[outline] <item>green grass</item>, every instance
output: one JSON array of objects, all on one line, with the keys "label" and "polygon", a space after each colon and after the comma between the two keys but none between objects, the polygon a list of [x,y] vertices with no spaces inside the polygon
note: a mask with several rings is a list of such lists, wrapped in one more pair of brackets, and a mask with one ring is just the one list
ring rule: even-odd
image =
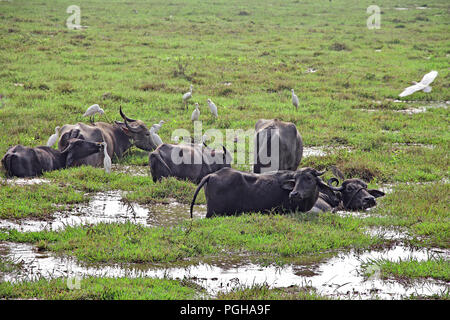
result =
[{"label": "green grass", "polygon": [[41,279],[34,281],[16,283],[0,282],[0,299],[29,299],[34,298],[48,300],[161,300],[176,299],[181,300],[198,298],[201,291],[195,284],[166,279],[140,278],[131,279],[127,278],[101,278],[90,277],[80,279],[80,289],[67,284],[67,278],[61,278],[49,280]]},{"label": "green grass", "polygon": [[301,259],[303,255],[317,254],[342,248],[366,248],[380,243],[381,239],[373,238],[365,234],[360,220],[349,218],[342,218],[329,214],[307,220],[286,216],[253,214],[236,217],[230,217],[196,220],[173,227],[157,227],[149,228],[130,223],[118,224],[100,224],[91,226],[69,227],[60,232],[30,232],[25,234],[15,231],[0,232],[0,240],[34,242],[39,242],[41,247],[57,252],[73,255],[84,261],[109,263],[116,262],[150,263],[165,262],[173,263],[186,258],[205,258],[212,255],[218,256],[243,253],[251,255],[270,256],[273,262],[285,259]]},{"label": "green grass", "polygon": [[262,285],[254,285],[250,287],[235,288],[227,292],[221,292],[217,295],[217,299],[222,300],[328,300],[328,298],[316,293],[315,290],[307,287],[300,287],[294,286],[287,288],[280,288],[270,289],[266,283]]},{"label": "green grass", "polygon": [[375,225],[389,227],[395,226],[407,228],[409,234],[414,238],[412,242],[417,245],[434,246],[449,248],[450,230],[450,213],[449,209],[450,193],[450,187],[448,183],[430,183],[432,184],[414,185],[401,185],[395,186],[395,192],[385,196],[376,208],[372,211],[374,215],[378,215],[382,217],[372,217],[364,220],[367,225]]},{"label": "green grass", "polygon": [[0,205],[0,218],[18,219],[23,218],[48,218],[52,213],[62,209],[56,205],[61,205],[65,208],[71,205],[89,200],[84,194],[76,190],[70,186],[65,186],[43,183],[41,184],[30,185],[24,186],[7,184],[0,186],[0,198],[2,199]]},{"label": "green grass", "polygon": [[395,261],[384,260],[376,261],[376,265],[380,268],[381,273],[381,277],[386,278],[416,279],[421,278],[432,278],[449,282],[450,278],[450,262],[445,259],[441,258],[439,259],[433,259],[421,261],[410,259]]},{"label": "green grass", "polygon": [[[301,166],[311,166],[320,170],[334,164],[349,178],[361,177],[375,187],[381,183],[430,182],[425,185],[401,185],[379,201],[373,217],[362,220],[355,218],[343,219],[329,215],[308,218],[246,215],[238,218],[217,218],[166,228],[149,229],[127,224],[69,228],[62,232],[21,233],[14,231],[0,231],[0,239],[38,243],[43,248],[68,253],[89,261],[175,261],[182,258],[244,251],[270,263],[288,257],[299,259],[303,254],[322,255],[343,248],[367,248],[380,241],[361,234],[364,226],[403,227],[411,237],[413,245],[449,248],[449,184],[435,182],[449,177],[449,108],[430,108],[426,112],[410,115],[396,111],[413,107],[436,105],[436,101],[450,101],[448,1],[429,0],[426,10],[416,10],[417,2],[406,0],[394,5],[409,8],[404,11],[395,10],[391,1],[381,0],[376,3],[381,9],[381,29],[369,30],[366,26],[368,1],[318,1],[218,0],[213,3],[195,0],[112,2],[80,0],[81,24],[89,27],[84,30],[68,30],[66,8],[74,3],[68,0],[54,1],[0,1],[0,93],[5,97],[0,104],[0,156],[12,145],[44,145],[56,126],[88,120],[81,116],[88,106],[98,102],[111,120],[120,120],[118,110],[121,105],[128,116],[142,120],[148,125],[167,120],[158,134],[168,143],[174,129],[192,129],[190,118],[193,103],[199,102],[203,129],[251,129],[259,118],[277,118],[295,123],[306,146],[347,146],[352,151],[343,150],[321,157],[310,157],[302,160]],[[51,184],[20,186],[0,183],[0,218],[49,218],[53,212],[87,201],[92,193],[121,189],[126,200],[146,204],[172,201],[189,203],[195,188],[193,183],[169,179],[155,185],[150,177],[117,172],[108,175],[100,168],[80,167],[44,174]],[[439,71],[431,93],[418,92],[403,99],[405,103],[393,102],[402,90],[431,70]],[[148,153],[133,148],[123,159],[112,161],[125,165],[148,165]],[[213,121],[205,102],[210,97],[219,107],[219,119]],[[254,288],[242,296],[281,296],[263,288]],[[193,97],[188,110],[183,109],[181,95],[194,85]],[[301,100],[298,112],[291,105],[291,87]],[[433,145],[432,149],[422,146],[397,145],[411,143]],[[206,203],[202,191],[196,203]],[[307,73],[308,68],[318,69],[316,73]]]}]

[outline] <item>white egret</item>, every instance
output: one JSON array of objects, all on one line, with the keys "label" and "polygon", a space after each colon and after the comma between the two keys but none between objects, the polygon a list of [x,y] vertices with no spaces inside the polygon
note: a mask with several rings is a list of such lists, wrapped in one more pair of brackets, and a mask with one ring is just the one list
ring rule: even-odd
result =
[{"label": "white egret", "polygon": [[192,96],[193,85],[191,83],[190,88],[190,90],[186,93],[184,94],[182,98],[185,105],[185,108],[187,108],[187,102]]},{"label": "white egret", "polygon": [[111,168],[112,164],[111,159],[107,151],[107,143],[105,142],[100,143],[103,145],[104,149],[104,162],[103,160],[105,172],[109,174],[110,172],[111,174]]},{"label": "white egret", "polygon": [[59,135],[60,127],[58,126],[56,127],[55,128],[55,133],[50,136],[47,142],[47,146],[50,147],[52,147],[57,141],[59,137]]},{"label": "white egret", "polygon": [[207,102],[211,111],[211,112],[217,119],[218,115],[218,111],[216,105],[210,100],[212,99],[207,99]]},{"label": "white egret", "polygon": [[155,131],[155,128],[153,127],[150,128],[150,133],[153,140],[156,145],[158,146],[162,144],[163,144],[163,142],[161,138],[159,136]]},{"label": "white egret", "polygon": [[430,85],[438,75],[438,72],[434,70],[424,75],[422,79],[419,83],[413,81],[414,85],[406,88],[403,92],[399,94],[399,97],[404,97],[413,94],[414,92],[422,90],[423,91],[427,93],[432,91],[432,87],[428,85]]},{"label": "white egret", "polygon": [[191,121],[198,121],[199,119],[200,114],[199,105],[198,103],[195,103],[195,108],[192,113],[191,117]]},{"label": "white egret", "polygon": [[298,111],[299,104],[299,100],[297,96],[294,92],[294,89],[291,89],[292,95],[292,103],[296,108]]},{"label": "white egret", "polygon": [[154,132],[157,133],[165,122],[164,120],[160,120],[158,124],[154,124],[151,126],[155,128]]},{"label": "white egret", "polygon": [[90,121],[92,124],[95,117],[95,114],[98,113],[101,115],[105,114],[104,113],[104,111],[98,104],[94,104],[89,107],[83,115],[84,117],[88,116],[90,117]]}]

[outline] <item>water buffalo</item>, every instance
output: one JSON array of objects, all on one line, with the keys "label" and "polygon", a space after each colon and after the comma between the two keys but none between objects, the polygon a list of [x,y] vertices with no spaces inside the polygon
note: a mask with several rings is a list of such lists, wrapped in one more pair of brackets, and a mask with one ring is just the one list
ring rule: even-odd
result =
[{"label": "water buffalo", "polygon": [[[255,126],[255,163],[253,169],[253,173],[258,173],[276,170],[296,170],[300,163],[303,153],[303,144],[301,136],[297,130],[295,124],[288,122],[284,122],[277,119],[268,120],[260,119]],[[273,155],[271,153],[273,148],[276,153],[275,143],[278,143],[278,153]],[[265,156],[266,160],[261,159]]]},{"label": "water buffalo", "polygon": [[[150,131],[142,121],[127,118],[120,107],[120,114],[124,122],[115,121],[114,125],[102,122],[97,122],[93,125],[89,125],[82,123],[78,123],[74,125],[64,125],[60,131],[60,138],[58,144],[58,149],[63,150],[66,148],[69,140],[75,138],[96,142],[107,142],[107,152],[112,159],[114,155],[120,158],[123,156],[124,152],[132,146],[132,140],[136,147],[146,151],[151,151],[155,149],[156,145],[151,137]],[[88,157],[80,159],[74,163],[75,166],[80,165],[89,165],[98,167],[103,165],[103,154],[94,154]]]},{"label": "water buffalo", "polygon": [[274,210],[281,213],[293,211],[299,211],[306,212],[310,210],[316,202],[320,191],[329,190],[331,188],[318,177],[324,173],[308,167],[295,171],[282,170],[263,173],[259,174],[243,172],[230,168],[225,168],[204,177],[198,186],[194,194],[190,209],[192,219],[193,208],[198,193],[204,186],[207,203],[207,213],[206,217],[229,215],[234,215],[246,212],[268,212]]},{"label": "water buffalo", "polygon": [[63,168],[73,166],[74,162],[93,154],[98,153],[103,154],[103,146],[99,143],[87,141],[79,139],[69,139],[67,146],[62,152],[47,146],[40,146],[32,148],[19,145],[9,148],[2,160],[2,164],[6,171],[8,177],[16,176],[19,177],[29,177],[41,175],[45,171],[57,170]]},{"label": "water buffalo", "polygon": [[160,181],[162,177],[175,177],[181,179],[187,179],[195,183],[199,183],[203,177],[209,174],[225,167],[230,167],[232,158],[229,152],[223,146],[223,151],[214,150],[208,147],[196,144],[180,144],[176,145],[163,143],[154,152],[150,153],[149,160],[151,173],[154,182]]},{"label": "water buffalo", "polygon": [[372,207],[376,205],[376,198],[384,196],[384,192],[374,189],[367,189],[367,184],[359,179],[348,179],[344,181],[340,187],[336,187],[332,186],[333,181],[339,183],[339,180],[335,178],[331,178],[328,182],[330,189],[320,193],[317,201],[312,210],[316,212],[323,212],[341,209],[344,210],[363,210]]}]

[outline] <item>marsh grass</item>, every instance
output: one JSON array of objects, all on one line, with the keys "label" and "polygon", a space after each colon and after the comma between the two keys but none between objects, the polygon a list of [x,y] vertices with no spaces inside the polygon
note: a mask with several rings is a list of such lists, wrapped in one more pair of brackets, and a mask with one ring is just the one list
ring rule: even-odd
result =
[{"label": "marsh grass", "polygon": [[[448,124],[448,107],[430,108],[419,114],[405,114],[396,111],[449,101],[448,38],[448,2],[443,0],[427,0],[427,10],[416,10],[414,0],[403,0],[404,11],[394,10],[390,1],[376,1],[382,10],[381,30],[368,30],[366,9],[371,3],[364,1],[298,1],[286,2],[218,0],[212,4],[200,0],[161,2],[131,2],[78,1],[82,14],[81,23],[90,27],[83,30],[69,30],[65,25],[69,1],[0,1],[0,92],[4,97],[0,106],[0,155],[4,154],[9,146],[20,144],[30,146],[44,145],[56,126],[86,120],[81,116],[88,106],[98,102],[111,120],[121,120],[118,111],[120,105],[130,117],[143,120],[148,126],[162,119],[167,121],[158,134],[168,143],[174,129],[191,129],[190,116],[194,102],[199,102],[204,129],[250,129],[259,118],[276,118],[296,123],[306,146],[346,146],[352,151],[341,150],[321,157],[309,157],[302,160],[301,166],[311,166],[321,170],[335,164],[348,178],[363,178],[374,187],[383,182],[433,182],[448,176],[450,131]],[[379,201],[374,216],[363,221],[353,218],[344,219],[327,214],[317,216],[247,216],[198,220],[172,228],[144,228],[127,224],[117,224],[70,228],[60,232],[23,233],[15,231],[0,231],[0,239],[38,243],[44,248],[75,255],[86,261],[172,261],[188,257],[235,252],[253,252],[267,262],[340,248],[368,247],[380,241],[362,234],[361,227],[371,225],[406,227],[415,245],[449,247],[448,183],[399,187]],[[46,173],[51,185],[15,186],[0,182],[0,218],[49,217],[55,210],[88,200],[89,194],[111,190],[121,190],[125,199],[145,204],[175,201],[189,203],[196,185],[170,178],[154,185],[150,176],[134,176],[117,172],[107,175],[99,168],[82,167]],[[439,70],[431,93],[418,92],[403,99],[405,103],[394,102],[401,90],[431,70]],[[123,159],[112,161],[124,165],[148,165],[148,153],[132,148]],[[209,97],[219,106],[219,119],[212,121],[206,104]],[[193,83],[194,92],[187,111],[180,97]],[[290,88],[295,89],[300,101],[299,111],[294,111],[291,102]],[[262,287],[246,296],[278,295]],[[411,143],[431,145],[435,148],[394,145]],[[34,291],[25,291],[27,297],[39,296],[39,284]],[[240,164],[233,167],[248,170],[248,165]],[[20,297],[19,288],[11,296]],[[202,191],[198,203],[205,201]]]},{"label": "marsh grass", "polygon": [[386,195],[376,208],[371,212],[375,215],[379,215],[382,217],[373,217],[364,219],[364,223],[370,225],[407,227],[409,235],[413,236],[412,242],[417,245],[436,246],[449,248],[450,228],[450,213],[449,209],[450,197],[450,187],[448,183],[430,183],[419,185],[399,185],[395,187],[395,192]]},{"label": "marsh grass", "polygon": [[272,289],[266,284],[260,284],[262,285],[243,286],[235,288],[227,292],[219,292],[216,298],[220,300],[260,300],[264,299],[271,300],[328,300],[329,298],[319,295],[314,288],[293,286],[288,288],[276,288]]},{"label": "marsh grass", "polygon": [[129,262],[138,263],[175,262],[180,259],[238,253],[270,255],[274,261],[282,261],[282,258],[300,258],[307,254],[323,252],[346,248],[365,248],[381,243],[381,239],[371,237],[365,234],[361,223],[358,219],[342,218],[327,214],[310,221],[300,221],[286,216],[251,214],[238,217],[230,217],[196,220],[173,227],[157,227],[149,228],[129,223],[119,224],[117,223],[75,227],[68,227],[60,232],[31,232],[26,234],[15,231],[6,231],[0,234],[4,240],[34,242],[47,240],[46,247],[50,250],[73,255],[82,260],[90,262]]},{"label": "marsh grass", "polygon": [[[405,280],[412,279],[420,279],[431,278],[448,282],[450,279],[450,262],[446,259],[442,258],[436,259],[432,258],[428,260],[420,261],[411,258],[403,260],[401,258],[399,261],[381,260],[372,262],[380,269],[382,278],[397,278]],[[370,272],[368,272],[366,267],[366,275],[371,276]]]},{"label": "marsh grass", "polygon": [[163,300],[176,299],[181,300],[198,298],[202,291],[193,284],[169,279],[139,278],[123,278],[90,277],[80,279],[80,289],[70,289],[67,283],[67,278],[60,278],[49,280],[42,278],[38,280],[15,283],[5,282],[0,282],[0,298],[5,299],[27,299],[34,298],[48,300]]}]

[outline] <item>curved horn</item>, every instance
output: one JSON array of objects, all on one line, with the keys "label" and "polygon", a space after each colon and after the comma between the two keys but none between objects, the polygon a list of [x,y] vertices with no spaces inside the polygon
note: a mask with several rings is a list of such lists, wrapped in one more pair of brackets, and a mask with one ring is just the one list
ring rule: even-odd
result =
[{"label": "curved horn", "polygon": [[344,189],[344,188],[341,184],[341,187],[337,188],[339,187],[335,187],[331,184],[335,181],[339,184],[339,180],[333,177],[328,180],[328,185],[331,190],[336,191],[343,191]]},{"label": "curved horn", "polygon": [[333,177],[329,179],[327,183],[330,187],[333,183],[334,182],[336,182],[336,188],[339,184],[339,180],[337,178]]},{"label": "curved horn", "polygon": [[327,170],[322,171],[318,171],[314,169],[313,173],[315,176],[319,176],[323,175],[326,171]]},{"label": "curved horn", "polygon": [[130,122],[134,122],[137,120],[129,118],[123,113],[121,106],[120,107],[120,111],[119,109],[121,117],[126,121],[124,122],[128,121]]}]

